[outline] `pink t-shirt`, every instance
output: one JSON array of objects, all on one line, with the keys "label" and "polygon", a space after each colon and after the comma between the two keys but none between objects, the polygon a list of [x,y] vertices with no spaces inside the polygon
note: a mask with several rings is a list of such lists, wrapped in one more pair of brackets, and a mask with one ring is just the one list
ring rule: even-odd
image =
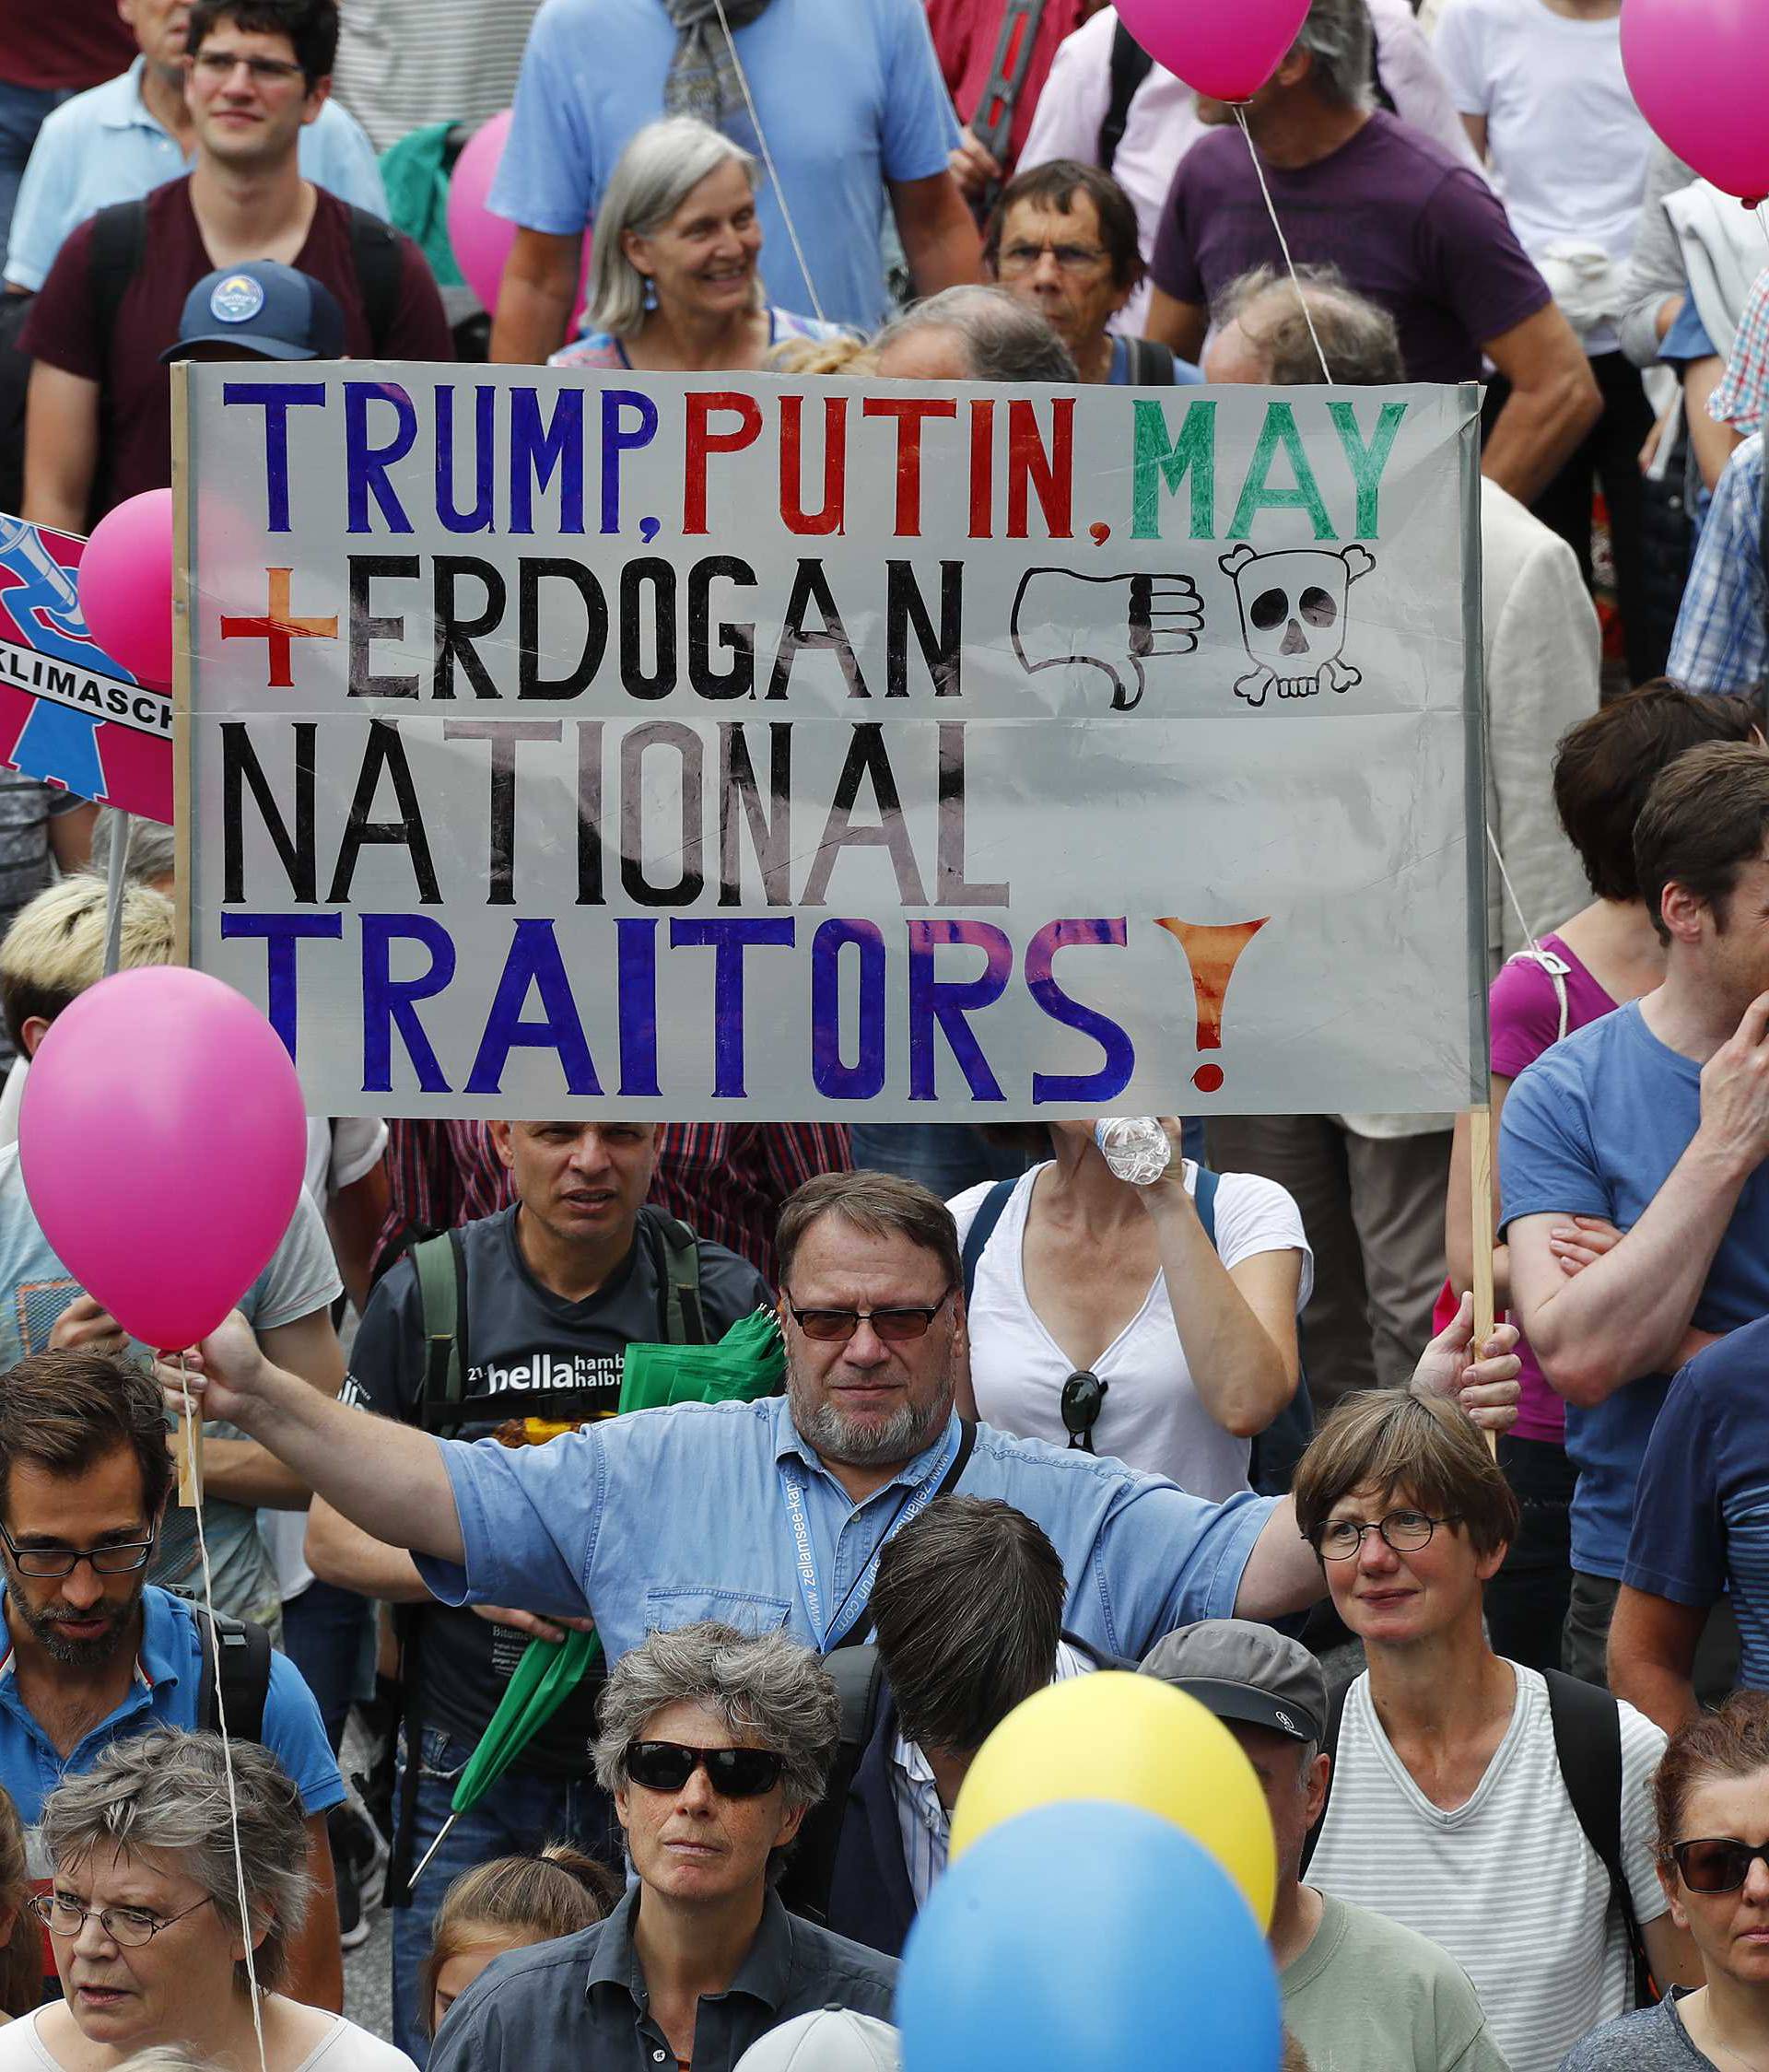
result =
[{"label": "pink t-shirt", "polygon": [[[1541,939],[1541,948],[1563,964],[1566,1010],[1564,1032],[1552,976],[1527,952],[1508,960],[1494,980],[1490,990],[1491,1058],[1494,1074],[1512,1081],[1560,1038],[1614,1011],[1617,1004],[1559,937],[1551,934]],[[1543,1375],[1526,1340],[1517,1348],[1523,1365],[1517,1435],[1528,1439],[1564,1444],[1564,1407]]]}]

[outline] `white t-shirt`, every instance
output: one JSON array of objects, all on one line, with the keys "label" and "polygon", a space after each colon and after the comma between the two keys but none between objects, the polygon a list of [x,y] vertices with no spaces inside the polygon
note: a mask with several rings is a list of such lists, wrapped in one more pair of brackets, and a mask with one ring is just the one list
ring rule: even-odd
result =
[{"label": "white t-shirt", "polygon": [[[331,2016],[329,2030],[292,2072],[416,2072],[412,2060],[402,2052],[341,2016]],[[38,2024],[51,2009],[40,2008],[29,2017],[20,2018],[0,2029],[0,2072],[65,2072],[62,2063],[46,2049],[38,2033]]]},{"label": "white t-shirt", "polygon": [[[1430,1937],[1459,1962],[1473,1982],[1497,2046],[1513,2072],[1553,2072],[1571,2047],[1596,2025],[1627,2011],[1632,2004],[1627,1938],[1603,1867],[1580,1829],[1556,1759],[1545,1680],[1536,1670],[1512,1663],[1518,1692],[1511,1723],[1472,1797],[1452,1812],[1436,1808],[1420,1791],[1380,1727],[1364,1673],[1347,1692],[1329,1807],[1306,1881],[1320,1890],[1385,1914]],[[1655,1871],[1651,1781],[1667,1742],[1659,1728],[1625,1703],[1620,1706],[1623,1780],[1620,1831],[1623,1860],[1636,1916],[1642,1925],[1664,1915],[1668,1905]]]},{"label": "white t-shirt", "polygon": [[[1653,137],[1628,88],[1620,56],[1620,19],[1587,20],[1558,16],[1541,0],[1447,0],[1435,31],[1435,49],[1460,113],[1485,116],[1492,166],[1518,240],[1540,265],[1555,245],[1592,245],[1609,254],[1618,298],[1639,218]],[[1600,323],[1584,338],[1589,353],[1616,350],[1620,341],[1612,324]]]},{"label": "white t-shirt", "polygon": [[[1178,1336],[1164,1274],[1157,1270],[1147,1297],[1132,1320],[1091,1367],[1107,1387],[1092,1435],[1095,1450],[1142,1470],[1168,1477],[1197,1496],[1218,1502],[1247,1487],[1249,1444],[1218,1425],[1199,1398]],[[999,1430],[1066,1446],[1070,1441],[1059,1409],[1062,1387],[1074,1369],[1029,1303],[1021,1267],[1027,1210],[1041,1165],[1019,1180],[981,1256],[968,1308],[971,1371],[979,1418]],[[1216,1247],[1227,1269],[1258,1253],[1292,1248],[1302,1255],[1297,1311],[1306,1305],[1312,1288],[1313,1261],[1296,1204],[1283,1186],[1255,1175],[1221,1175],[1215,1200]],[[984,1183],[951,1201],[961,1244],[989,1188]],[[1185,1185],[1195,1196],[1197,1167],[1188,1161]]]}]

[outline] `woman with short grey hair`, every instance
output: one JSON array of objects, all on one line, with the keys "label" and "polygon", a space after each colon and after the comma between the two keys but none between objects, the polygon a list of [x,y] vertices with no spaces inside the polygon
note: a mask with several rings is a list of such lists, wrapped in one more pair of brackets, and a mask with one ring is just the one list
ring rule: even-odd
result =
[{"label": "woman with short grey hair", "polygon": [[44,1800],[40,1832],[54,1869],[51,1888],[31,1903],[49,1931],[64,1998],[0,2031],[0,2068],[76,2067],[163,2048],[224,2065],[259,2064],[258,2031],[268,2072],[412,2072],[410,2059],[339,2016],[290,2000],[278,1992],[309,1899],[307,1830],[299,1793],[268,1751],[254,1742],[231,1743],[231,1787],[220,1737],[160,1728],[109,1745],[89,1770],[70,1777]]},{"label": "woman with short grey hair", "polygon": [[535,2066],[694,2066],[694,2072],[730,2072],[763,2032],[829,2006],[888,2019],[896,1963],[786,1910],[772,1882],[811,1806],[822,1797],[839,1741],[840,1710],[833,1682],[814,1654],[777,1628],[756,1637],[720,1621],[706,1621],[652,1633],[621,1657],[603,1688],[594,1760],[597,1780],[614,1797],[635,1880],[607,1919],[561,1940],[500,1956],[452,2007],[439,2032],[430,2072],[533,2072]]},{"label": "woman with short grey hair", "polygon": [[845,335],[840,327],[767,304],[759,267],[763,238],[755,203],[756,161],[737,145],[696,117],[674,116],[645,125],[630,139],[607,183],[595,221],[586,336],[553,356],[553,366],[685,372],[760,369],[775,345],[792,337],[826,339]]}]

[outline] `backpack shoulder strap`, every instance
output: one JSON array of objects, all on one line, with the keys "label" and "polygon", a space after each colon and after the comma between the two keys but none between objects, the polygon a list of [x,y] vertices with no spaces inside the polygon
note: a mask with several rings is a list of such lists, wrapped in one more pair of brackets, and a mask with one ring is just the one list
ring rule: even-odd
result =
[{"label": "backpack shoulder strap", "polygon": [[212,1624],[205,1610],[193,1607],[202,1651],[200,1723],[205,1730],[219,1731],[224,1715],[229,1740],[262,1742],[271,1672],[272,1648],[267,1631],[254,1623],[217,1612]]},{"label": "backpack shoulder strap", "polygon": [[1197,1167],[1194,1202],[1200,1221],[1213,1249],[1218,1249],[1215,1208],[1220,1181],[1220,1175],[1200,1164]]},{"label": "backpack shoulder strap", "polygon": [[806,1815],[787,1863],[782,1896],[791,1910],[823,1926],[826,1924],[837,1860],[849,1797],[875,1716],[884,1671],[875,1644],[849,1644],[824,1655],[821,1663],[834,1683],[840,1705],[839,1739],[823,1797]]},{"label": "backpack shoulder strap", "polygon": [[1626,1935],[1634,1966],[1636,2006],[1650,2006],[1656,1996],[1650,1968],[1622,1858],[1621,1804],[1623,1779],[1618,1701],[1608,1691],[1552,1669],[1544,1670],[1556,1758],[1567,1794],[1584,1835],[1603,1866]]},{"label": "backpack shoulder strap", "polygon": [[1156,341],[1139,337],[1127,338],[1129,381],[1131,386],[1174,386],[1177,361],[1171,348]]},{"label": "backpack shoulder strap", "polygon": [[146,203],[138,198],[106,206],[94,215],[89,252],[89,278],[99,336],[107,345],[114,331],[122,300],[145,255],[146,230]]},{"label": "backpack shoulder strap", "polygon": [[1304,1842],[1299,1875],[1305,1877],[1322,1832],[1330,1805],[1337,1766],[1337,1753],[1345,1705],[1350,1685],[1346,1684],[1330,1691],[1326,1734],[1319,1750],[1330,1757],[1330,1767],[1320,1815]]},{"label": "backpack shoulder strap", "polygon": [[995,1183],[978,1206],[967,1231],[961,1255],[963,1293],[967,1305],[972,1296],[978,1265],[1018,1182],[1008,1178]]},{"label": "backpack shoulder strap", "polygon": [[666,1343],[701,1345],[709,1341],[700,1291],[700,1266],[697,1236],[686,1223],[650,1208],[642,1212],[657,1241],[660,1287]]},{"label": "backpack shoulder strap", "polygon": [[404,271],[404,259],[399,234],[371,212],[349,203],[349,228],[353,260],[369,331],[377,354],[381,353],[391,334],[397,315]]},{"label": "backpack shoulder strap", "polygon": [[1110,92],[1107,110],[1098,135],[1098,163],[1109,174],[1126,130],[1130,108],[1136,92],[1153,69],[1154,60],[1120,20],[1115,29],[1110,58]]},{"label": "backpack shoulder strap", "polygon": [[425,1430],[445,1436],[459,1425],[468,1359],[467,1270],[463,1237],[458,1228],[415,1241],[409,1248],[419,1288],[426,1361],[419,1403],[419,1421]]}]

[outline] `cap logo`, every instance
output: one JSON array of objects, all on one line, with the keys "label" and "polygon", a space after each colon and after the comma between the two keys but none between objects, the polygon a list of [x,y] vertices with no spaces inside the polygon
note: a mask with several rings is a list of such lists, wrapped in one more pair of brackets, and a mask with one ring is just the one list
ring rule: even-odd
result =
[{"label": "cap logo", "polygon": [[1273,1715],[1276,1722],[1285,1731],[1293,1734],[1296,1732],[1295,1722],[1289,1715],[1280,1708],[1274,1707]]},{"label": "cap logo", "polygon": [[216,319],[228,323],[239,323],[250,321],[263,310],[265,300],[264,291],[260,282],[250,275],[237,273],[228,275],[213,291],[210,299],[211,312]]}]

